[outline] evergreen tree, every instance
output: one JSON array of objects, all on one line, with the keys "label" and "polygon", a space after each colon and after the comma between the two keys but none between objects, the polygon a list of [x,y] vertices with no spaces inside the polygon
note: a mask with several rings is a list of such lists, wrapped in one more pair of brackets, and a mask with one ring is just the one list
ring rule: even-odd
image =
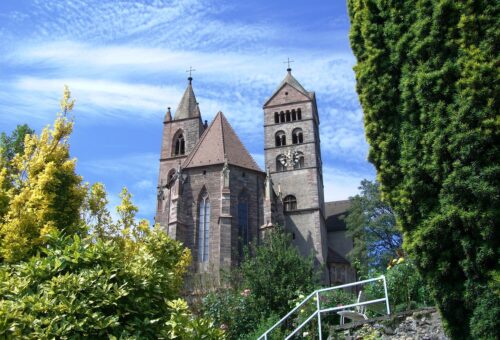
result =
[{"label": "evergreen tree", "polygon": [[[10,173],[6,166],[0,172],[0,197],[4,197],[8,204],[0,221],[0,258],[8,262],[15,262],[34,254],[40,246],[46,244],[45,236],[54,231],[58,230],[68,234],[82,234],[84,230],[80,215],[80,211],[85,195],[85,188],[81,183],[81,177],[75,173],[76,159],[70,159],[68,140],[73,128],[73,121],[66,116],[71,112],[74,102],[70,98],[70,92],[66,86],[61,104],[62,111],[55,121],[53,129],[45,128],[40,135],[25,135],[23,152],[15,154],[10,162]],[[5,185],[10,180],[13,186]]]},{"label": "evergreen tree", "polygon": [[351,22],[350,40],[357,62],[355,69],[359,97],[364,111],[366,136],[370,145],[369,159],[376,167],[383,197],[394,209],[403,233],[405,250],[412,256],[424,278],[429,284],[452,338],[495,338],[500,327],[498,309],[482,308],[490,303],[500,305],[498,286],[500,250],[498,228],[500,213],[500,125],[498,99],[500,95],[499,67],[500,61],[500,5],[498,1],[481,0],[475,1],[429,0],[407,1],[348,0]]}]

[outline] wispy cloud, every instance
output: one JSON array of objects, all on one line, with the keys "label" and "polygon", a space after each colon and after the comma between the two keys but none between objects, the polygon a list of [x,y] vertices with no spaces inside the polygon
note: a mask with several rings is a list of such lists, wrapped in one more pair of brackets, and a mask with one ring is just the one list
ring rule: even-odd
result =
[{"label": "wispy cloud", "polygon": [[[126,131],[134,141],[133,151],[129,151],[131,142],[123,137],[109,149],[124,156],[107,157],[98,145],[91,156],[82,159],[79,169],[89,181],[105,181],[115,204],[122,185],[126,185],[136,194],[136,199],[149,219],[154,212],[155,186],[158,168],[158,140],[153,140],[160,132],[162,119],[167,105],[175,109],[186,86],[186,68],[192,66],[197,69],[194,75],[194,88],[204,119],[211,120],[218,111],[223,111],[258,163],[263,166],[262,105],[285,75],[283,61],[289,56],[295,60],[293,73],[306,89],[316,91],[321,122],[320,126],[327,198],[346,198],[372,168],[365,162],[367,147],[364,137],[362,116],[355,90],[355,81],[352,69],[355,61],[348,48],[346,33],[348,28],[347,15],[333,12],[332,1],[296,9],[294,3],[283,8],[274,2],[264,4],[232,2],[227,0],[156,0],[144,2],[89,0],[55,1],[31,0],[12,10],[0,13],[0,130],[24,121],[41,126],[52,122],[64,84],[68,84],[77,100],[76,112],[79,125],[106,134],[107,138],[117,138],[120,130]],[[140,120],[142,129],[135,127]]]}]

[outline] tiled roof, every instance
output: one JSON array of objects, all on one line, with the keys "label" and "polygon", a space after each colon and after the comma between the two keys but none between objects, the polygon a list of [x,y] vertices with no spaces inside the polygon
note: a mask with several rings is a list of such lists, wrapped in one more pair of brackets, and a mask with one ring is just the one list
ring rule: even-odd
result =
[{"label": "tiled roof", "polygon": [[328,232],[346,230],[346,226],[345,219],[347,215],[347,212],[350,207],[350,200],[340,200],[342,201],[325,202],[325,207],[326,227]]},{"label": "tiled roof", "polygon": [[205,131],[201,137],[198,143],[185,161],[182,167],[186,168],[210,165],[219,164],[223,164],[226,156],[229,164],[261,172],[263,172],[243,145],[222,112],[219,112],[210,125]]},{"label": "tiled roof", "polygon": [[293,87],[298,91],[300,92],[309,98],[311,98],[312,93],[305,90],[303,86],[295,79],[291,73],[291,69],[287,69],[287,74],[286,76],[273,93],[269,98],[266,103],[270,101],[281,89],[285,84],[288,84]]},{"label": "tiled roof", "polygon": [[192,86],[191,82],[191,78],[189,78],[189,83],[184,93],[177,109],[174,116],[174,120],[190,118],[196,117],[200,116],[195,95]]}]

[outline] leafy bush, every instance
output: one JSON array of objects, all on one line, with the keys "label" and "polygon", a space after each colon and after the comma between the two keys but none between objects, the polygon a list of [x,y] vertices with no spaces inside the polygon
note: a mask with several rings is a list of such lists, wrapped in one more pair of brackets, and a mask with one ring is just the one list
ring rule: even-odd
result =
[{"label": "leafy bush", "polygon": [[312,256],[305,258],[299,253],[298,249],[294,246],[290,235],[277,226],[264,238],[263,242],[252,250],[253,256],[247,255],[241,266],[241,271],[244,287],[250,289],[263,315],[269,315],[273,313],[284,315],[289,311],[288,302],[296,298],[299,292],[312,292],[318,284],[318,272],[314,265],[314,260]]},{"label": "leafy bush", "polygon": [[[76,235],[72,236],[52,235],[42,253],[16,265],[5,264],[0,267],[0,336],[7,337],[57,338],[66,337],[101,337],[106,336],[156,338],[160,334],[174,334],[176,327],[198,328],[211,330],[206,334],[216,332],[206,320],[193,321],[182,307],[173,314],[171,301],[176,299],[182,282],[182,277],[190,261],[190,253],[179,243],[171,239],[162,231],[156,228],[146,232],[143,238],[136,240],[125,238],[92,241],[90,237],[83,239]],[[180,320],[178,315],[181,311],[185,318]]]},{"label": "leafy bush", "polygon": [[263,314],[261,313],[255,300],[255,296],[247,289],[240,292],[231,288],[224,290],[220,290],[216,292],[209,293],[203,300],[203,315],[215,321],[216,324],[227,332],[228,338],[233,339],[237,339],[241,336],[248,333],[257,328]]},{"label": "leafy bush", "polygon": [[[391,311],[404,311],[426,306],[433,305],[433,301],[430,294],[430,290],[416,269],[412,261],[402,258],[393,261],[393,265],[390,265],[385,273]],[[374,298],[379,298],[384,296],[383,285],[380,281],[375,284],[369,284],[364,287],[364,291],[367,297]]]},{"label": "leafy bush", "polygon": [[[107,334],[124,335],[141,334],[146,336],[157,329],[163,314],[169,315],[164,299],[171,299],[175,297],[180,281],[176,276],[184,271],[185,263],[175,266],[183,256],[188,261],[187,255],[179,245],[156,232],[142,244],[137,244],[137,248],[123,255],[124,249],[118,243],[111,240],[105,242],[101,240],[93,243],[76,235],[72,237],[55,235],[51,239],[48,247],[40,254],[16,265],[3,265],[0,269],[1,284],[0,288],[1,308],[0,312],[1,324],[0,334],[6,336],[57,337],[77,335],[88,336],[102,336]],[[166,248],[161,253],[167,257],[163,259],[152,251],[159,243]]]},{"label": "leafy bush", "polygon": [[260,327],[273,315],[284,316],[289,310],[289,301],[296,299],[302,291],[312,292],[317,284],[317,276],[312,257],[306,258],[302,257],[291,241],[291,237],[278,226],[264,238],[261,244],[247,251],[245,258],[239,269],[235,269],[230,275],[231,278],[239,278],[238,282],[232,281],[233,287],[208,294],[203,302],[203,314],[216,321],[216,324],[226,329],[229,338],[236,339],[255,330]]},{"label": "leafy bush", "polygon": [[[254,340],[259,338],[263,334],[270,328],[280,320],[279,316],[275,314],[271,314],[270,316],[261,320],[256,326],[252,332],[242,336],[238,339],[243,340]],[[270,340],[280,340],[285,338],[285,334],[281,330],[280,328],[276,328],[266,337]]]}]

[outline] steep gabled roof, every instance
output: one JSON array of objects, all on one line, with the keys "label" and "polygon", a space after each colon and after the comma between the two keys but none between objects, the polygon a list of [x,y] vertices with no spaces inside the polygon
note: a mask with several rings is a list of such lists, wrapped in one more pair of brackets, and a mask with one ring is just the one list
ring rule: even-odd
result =
[{"label": "steep gabled roof", "polygon": [[223,164],[226,156],[228,164],[235,165],[244,168],[257,171],[262,172],[258,165],[243,145],[222,112],[219,112],[210,125],[205,131],[197,144],[184,163],[182,167],[187,168],[219,164]]},{"label": "steep gabled roof", "polygon": [[287,84],[291,86],[304,95],[309,98],[312,98],[311,93],[304,89],[304,88],[295,78],[291,73],[291,68],[287,69],[287,74],[286,76],[277,88],[269,98],[264,105],[264,106],[268,104],[275,95]]},{"label": "steep gabled roof", "polygon": [[200,116],[195,95],[192,86],[192,77],[188,78],[189,83],[184,93],[177,109],[174,116],[174,120],[190,118],[198,117]]}]

